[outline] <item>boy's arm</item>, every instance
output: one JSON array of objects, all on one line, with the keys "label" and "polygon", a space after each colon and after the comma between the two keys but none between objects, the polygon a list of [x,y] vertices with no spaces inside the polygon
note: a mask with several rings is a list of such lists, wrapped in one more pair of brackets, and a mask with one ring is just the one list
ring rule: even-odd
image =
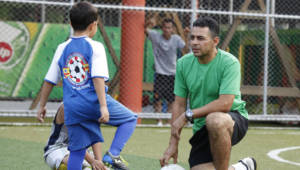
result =
[{"label": "boy's arm", "polygon": [[107,107],[106,99],[105,88],[104,78],[102,78],[96,77],[98,78],[93,78],[94,87],[96,91],[99,103],[100,103],[100,107],[101,117],[99,118],[99,122],[104,123],[108,122],[109,120],[109,113]]},{"label": "boy's arm", "polygon": [[46,114],[46,104],[49,96],[54,86],[54,84],[52,84],[46,81],[44,81],[44,83],[42,87],[40,103],[39,109],[37,113],[37,119],[40,120],[38,121],[42,123],[44,122],[44,118]]}]

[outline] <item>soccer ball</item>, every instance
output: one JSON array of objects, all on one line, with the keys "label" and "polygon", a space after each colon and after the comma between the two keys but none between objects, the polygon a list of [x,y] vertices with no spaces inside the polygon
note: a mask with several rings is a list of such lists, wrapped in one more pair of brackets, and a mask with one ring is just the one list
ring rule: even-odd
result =
[{"label": "soccer ball", "polygon": [[161,170],[186,170],[184,168],[177,164],[170,164],[168,165],[167,165],[161,168]]}]

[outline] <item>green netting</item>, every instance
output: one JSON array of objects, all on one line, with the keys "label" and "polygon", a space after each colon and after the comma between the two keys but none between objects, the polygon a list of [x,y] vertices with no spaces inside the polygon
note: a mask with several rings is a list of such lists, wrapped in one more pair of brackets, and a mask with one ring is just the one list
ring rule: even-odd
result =
[{"label": "green netting", "polygon": [[[70,28],[69,25],[63,24],[49,24],[45,25],[45,29],[43,34],[40,34],[42,25],[37,23],[37,33],[31,37],[23,62],[21,62],[11,69],[0,69],[0,75],[1,81],[9,85],[9,92],[2,92],[0,89],[0,96],[11,97],[14,90],[31,52],[33,51],[32,47],[34,46],[37,40],[38,36],[40,36],[40,43],[36,45],[37,49],[33,56],[31,64],[17,93],[16,97],[29,98],[34,98],[37,94],[43,82],[44,77],[49,67],[56,48],[58,44],[66,40],[69,35]],[[230,42],[229,47],[229,51],[236,56],[243,59],[242,61],[243,75],[243,83],[251,85],[259,85],[260,74],[263,68],[263,57],[264,35],[265,34],[263,30],[251,30],[247,31],[237,31]],[[154,66],[154,62],[152,50],[152,43],[146,38],[144,46],[144,67],[143,82],[153,83]],[[276,51],[272,45],[270,45],[270,51],[272,63],[270,74],[275,78],[270,79],[270,85],[279,86],[285,71],[279,71],[273,68],[282,68],[281,63]],[[295,30],[278,30],[277,32],[282,44],[291,46],[300,45],[300,30],[293,29]],[[121,45],[120,41],[121,37],[121,32],[119,27],[104,27],[107,33],[118,59],[120,59],[120,49]],[[107,48],[106,47],[110,77],[111,80],[116,73],[117,69]],[[50,96],[51,99],[62,99],[62,87],[55,87]],[[95,39],[105,44],[99,30],[93,39]],[[18,24],[14,22],[5,22],[17,28]],[[221,34],[221,39],[225,38],[226,33],[224,30]],[[240,54],[240,46],[243,46],[244,52]]]}]

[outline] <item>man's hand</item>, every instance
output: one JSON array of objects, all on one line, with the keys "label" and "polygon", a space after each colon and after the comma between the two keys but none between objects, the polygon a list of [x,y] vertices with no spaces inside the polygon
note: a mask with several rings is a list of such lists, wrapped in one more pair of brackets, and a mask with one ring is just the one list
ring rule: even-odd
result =
[{"label": "man's hand", "polygon": [[98,160],[95,160],[93,161],[91,167],[92,165],[93,170],[107,170],[107,169],[104,165],[102,161]]},{"label": "man's hand", "polygon": [[164,153],[162,158],[160,158],[160,163],[161,167],[166,166],[164,165],[168,165],[168,163],[171,157],[172,159],[173,157],[173,161],[175,165],[177,163],[178,153],[178,143],[177,139],[175,139],[171,137],[170,141],[171,140],[175,140],[172,142],[171,141],[168,147]]},{"label": "man's hand", "polygon": [[101,117],[97,120],[101,123],[107,123],[109,120],[109,113],[107,107],[106,106],[104,107],[100,107]]},{"label": "man's hand", "polygon": [[156,21],[155,18],[151,18],[147,20],[146,23],[146,28],[152,28],[156,25]]},{"label": "man's hand", "polygon": [[184,33],[186,37],[190,32],[190,28],[189,27],[185,27],[184,29]]},{"label": "man's hand", "polygon": [[44,120],[47,110],[45,106],[44,107],[40,107],[37,113],[37,118],[40,123],[43,123],[44,121]]},{"label": "man's hand", "polygon": [[187,121],[184,113],[182,114],[172,123],[171,134],[174,137],[179,140],[180,138],[180,132],[182,128],[183,128]]}]

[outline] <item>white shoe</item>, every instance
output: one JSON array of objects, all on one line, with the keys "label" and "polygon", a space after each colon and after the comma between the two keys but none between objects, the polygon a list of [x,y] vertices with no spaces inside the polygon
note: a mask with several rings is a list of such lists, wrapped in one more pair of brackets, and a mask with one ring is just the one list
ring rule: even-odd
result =
[{"label": "white shoe", "polygon": [[256,170],[257,168],[256,160],[255,159],[250,157],[247,157],[241,160],[238,161],[243,164],[245,167],[246,165],[247,170]]}]

